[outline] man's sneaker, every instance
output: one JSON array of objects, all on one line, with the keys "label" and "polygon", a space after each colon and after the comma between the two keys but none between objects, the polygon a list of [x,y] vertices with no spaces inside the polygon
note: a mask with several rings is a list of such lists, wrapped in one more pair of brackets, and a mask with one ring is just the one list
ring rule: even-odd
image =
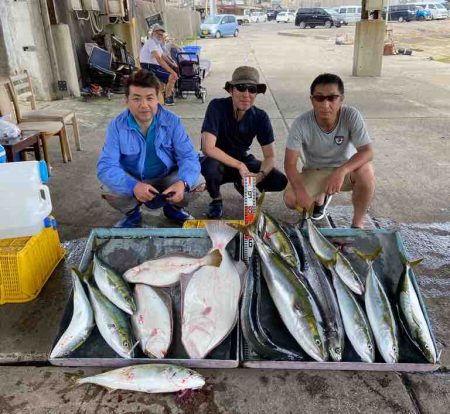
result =
[{"label": "man's sneaker", "polygon": [[138,227],[141,225],[142,219],[142,215],[138,206],[125,215],[125,217],[123,218],[114,225],[115,228],[131,228]]},{"label": "man's sneaker", "polygon": [[233,184],[235,189],[236,189],[236,191],[240,193],[243,197],[244,193],[244,185],[243,187],[242,183],[238,182],[234,182]]},{"label": "man's sneaker", "polygon": [[314,220],[319,220],[323,218],[325,216],[326,210],[332,198],[332,196],[330,195],[326,195],[324,199],[324,203],[320,206],[316,205],[314,207],[313,213],[311,219]]},{"label": "man's sneaker", "polygon": [[222,200],[213,200],[209,205],[208,209],[207,216],[210,219],[221,219],[223,215],[223,204]]},{"label": "man's sneaker", "polygon": [[175,221],[180,224],[182,224],[187,220],[191,220],[195,218],[187,212],[182,208],[175,206],[172,204],[166,204],[163,208],[164,215],[169,219]]},{"label": "man's sneaker", "polygon": [[174,106],[175,104],[175,102],[173,96],[171,96],[166,98],[165,99],[164,105],[165,104],[167,106]]}]

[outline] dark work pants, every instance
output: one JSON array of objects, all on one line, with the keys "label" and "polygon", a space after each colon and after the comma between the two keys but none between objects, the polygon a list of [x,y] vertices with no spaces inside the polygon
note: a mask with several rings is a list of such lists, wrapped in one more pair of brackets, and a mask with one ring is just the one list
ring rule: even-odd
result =
[{"label": "dark work pants", "polygon": [[[220,197],[220,185],[227,183],[237,183],[241,184],[242,179],[237,169],[227,166],[215,159],[204,156],[201,161],[201,170],[206,182],[206,186],[211,198],[215,199]],[[287,177],[281,172],[275,168],[257,185],[258,191],[275,192],[283,191],[287,184]],[[260,171],[261,161],[257,160],[254,156],[250,154],[239,160],[247,166],[249,172],[256,173]]]}]

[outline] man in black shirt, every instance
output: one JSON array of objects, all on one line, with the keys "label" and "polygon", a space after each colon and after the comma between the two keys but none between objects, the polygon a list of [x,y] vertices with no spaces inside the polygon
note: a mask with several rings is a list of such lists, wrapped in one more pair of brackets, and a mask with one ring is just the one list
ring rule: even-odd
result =
[{"label": "man in black shirt", "polygon": [[[265,93],[266,85],[259,82],[259,73],[254,67],[242,66],[235,70],[230,81],[225,83],[225,89],[231,96],[227,98],[214,99],[209,104],[202,127],[202,151],[205,156],[202,160],[202,174],[206,181],[207,189],[212,199],[208,211],[208,218],[215,219],[221,218],[223,214],[223,203],[220,191],[221,184],[233,182],[236,189],[243,195],[243,178],[247,176],[255,176],[258,191],[283,191],[287,184],[287,179],[284,174],[275,168],[275,149],[272,125],[266,112],[254,106],[257,93]],[[250,147],[255,136],[261,146],[263,157],[262,161],[257,160],[253,155],[248,153]]]}]

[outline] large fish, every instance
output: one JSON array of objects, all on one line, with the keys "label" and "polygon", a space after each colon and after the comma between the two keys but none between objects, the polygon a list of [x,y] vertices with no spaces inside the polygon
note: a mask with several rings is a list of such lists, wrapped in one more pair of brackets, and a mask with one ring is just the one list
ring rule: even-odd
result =
[{"label": "large fish", "polygon": [[356,352],[364,362],[373,363],[375,359],[375,344],[369,322],[363,309],[354,295],[342,281],[333,268],[330,268],[333,280],[333,285],[335,289],[343,322],[347,336]]},{"label": "large fish", "polygon": [[91,304],[94,312],[95,321],[100,333],[108,345],[118,354],[122,357],[128,359],[133,357],[133,343],[131,331],[129,323],[125,313],[108,300],[108,298],[104,295],[95,287],[91,284],[89,274],[83,279],[87,285]]},{"label": "large fish", "polygon": [[50,358],[61,358],[71,353],[83,344],[89,336],[95,325],[93,312],[89,301],[86,295],[76,269],[72,269],[73,289],[73,313],[71,321],[68,327],[59,340],[50,354]]},{"label": "large fish", "polygon": [[368,268],[366,280],[365,303],[367,314],[377,346],[385,362],[390,363],[397,363],[399,355],[399,345],[397,324],[389,300],[382,284],[373,267],[373,262],[381,252],[381,247],[377,251],[370,255],[364,254],[356,250],[355,251],[361,258],[367,262]]},{"label": "large fish", "polygon": [[96,283],[101,292],[114,304],[125,312],[131,315],[136,309],[136,305],[131,291],[127,283],[112,269],[94,253],[94,263],[93,272]]},{"label": "large fish", "polygon": [[257,269],[256,262],[260,258],[254,255],[250,263],[245,285],[241,308],[241,326],[244,337],[253,350],[257,352],[260,357],[271,360],[300,360],[304,359],[302,355],[296,352],[291,351],[281,347],[274,343],[267,335],[259,323],[258,314],[258,305],[261,300],[260,293],[260,275],[256,273]]},{"label": "large fish", "polygon": [[181,274],[188,274],[193,272],[203,266],[219,266],[223,257],[218,250],[213,250],[203,257],[199,258],[193,257],[186,254],[172,254],[152,260],[147,261],[138,266],[132,268],[125,272],[123,276],[129,283],[142,283],[157,287],[165,287],[173,285],[179,282]]},{"label": "large fish", "polygon": [[147,285],[141,284],[135,284],[134,294],[137,306],[137,311],[132,315],[131,320],[133,330],[143,352],[150,357],[155,358],[165,358],[172,340],[173,325],[172,318],[172,307],[170,295],[161,290],[157,290]]},{"label": "large fish", "polygon": [[291,266],[295,269],[300,270],[302,266],[299,256],[289,236],[280,224],[267,212],[262,212],[259,219],[258,227],[258,231],[261,238]]},{"label": "large fish", "polygon": [[408,261],[403,259],[405,267],[398,285],[398,308],[401,321],[409,337],[430,363],[436,364],[438,360],[438,352],[429,326],[425,317],[424,310],[419,299],[418,293],[412,280],[411,268],[420,263],[422,259],[415,261]]},{"label": "large fish", "polygon": [[272,299],[285,325],[291,334],[305,352],[317,361],[326,361],[328,358],[326,340],[323,329],[323,323],[319,309],[312,294],[306,284],[296,275],[294,270],[276,253],[260,239],[257,235],[253,235],[256,243],[257,250],[261,257],[262,268],[262,272],[267,284]]},{"label": "large fish", "polygon": [[218,249],[223,257],[219,267],[209,266],[203,266],[192,275],[185,288],[182,303],[182,342],[190,358],[203,358],[226,338],[233,328],[238,318],[238,305],[241,288],[241,282],[239,273],[230,255],[225,248],[235,235],[236,231],[220,221],[206,224],[206,228],[213,243],[213,249]]},{"label": "large fish", "polygon": [[203,387],[205,383],[204,378],[196,372],[190,369],[173,365],[161,364],[141,364],[143,365],[128,366],[81,379],[76,382],[79,384],[84,384],[88,383],[95,384],[105,387],[111,390],[115,390],[119,389],[126,390],[150,393],[167,393],[190,389],[198,389]]},{"label": "large fish", "polygon": [[361,295],[364,291],[364,286],[358,275],[344,255],[329,241],[326,239],[312,222],[311,218],[307,218],[307,224],[308,238],[316,254],[321,258],[327,262],[332,263],[338,275],[347,286],[356,294]]},{"label": "large fish", "polygon": [[305,257],[303,275],[314,293],[324,322],[324,329],[327,340],[329,354],[334,361],[341,361],[344,349],[345,341],[345,333],[337,299],[332,286],[323,268],[321,263],[315,254],[310,245],[305,239],[298,228],[295,228],[299,243]]}]

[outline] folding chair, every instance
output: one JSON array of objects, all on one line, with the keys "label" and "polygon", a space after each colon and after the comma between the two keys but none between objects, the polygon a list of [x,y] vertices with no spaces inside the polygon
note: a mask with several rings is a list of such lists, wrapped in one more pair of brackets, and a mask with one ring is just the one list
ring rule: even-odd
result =
[{"label": "folding chair", "polygon": [[[72,125],[76,149],[80,152],[81,148],[79,129],[76,114],[70,110],[42,109],[37,109],[35,96],[33,91],[31,79],[27,71],[22,73],[9,77],[12,98],[18,122],[39,121],[57,121],[62,122],[65,126]],[[20,108],[20,101],[30,102],[31,106],[31,110],[22,112]],[[68,151],[69,159],[71,159],[72,155],[69,147]]]}]

